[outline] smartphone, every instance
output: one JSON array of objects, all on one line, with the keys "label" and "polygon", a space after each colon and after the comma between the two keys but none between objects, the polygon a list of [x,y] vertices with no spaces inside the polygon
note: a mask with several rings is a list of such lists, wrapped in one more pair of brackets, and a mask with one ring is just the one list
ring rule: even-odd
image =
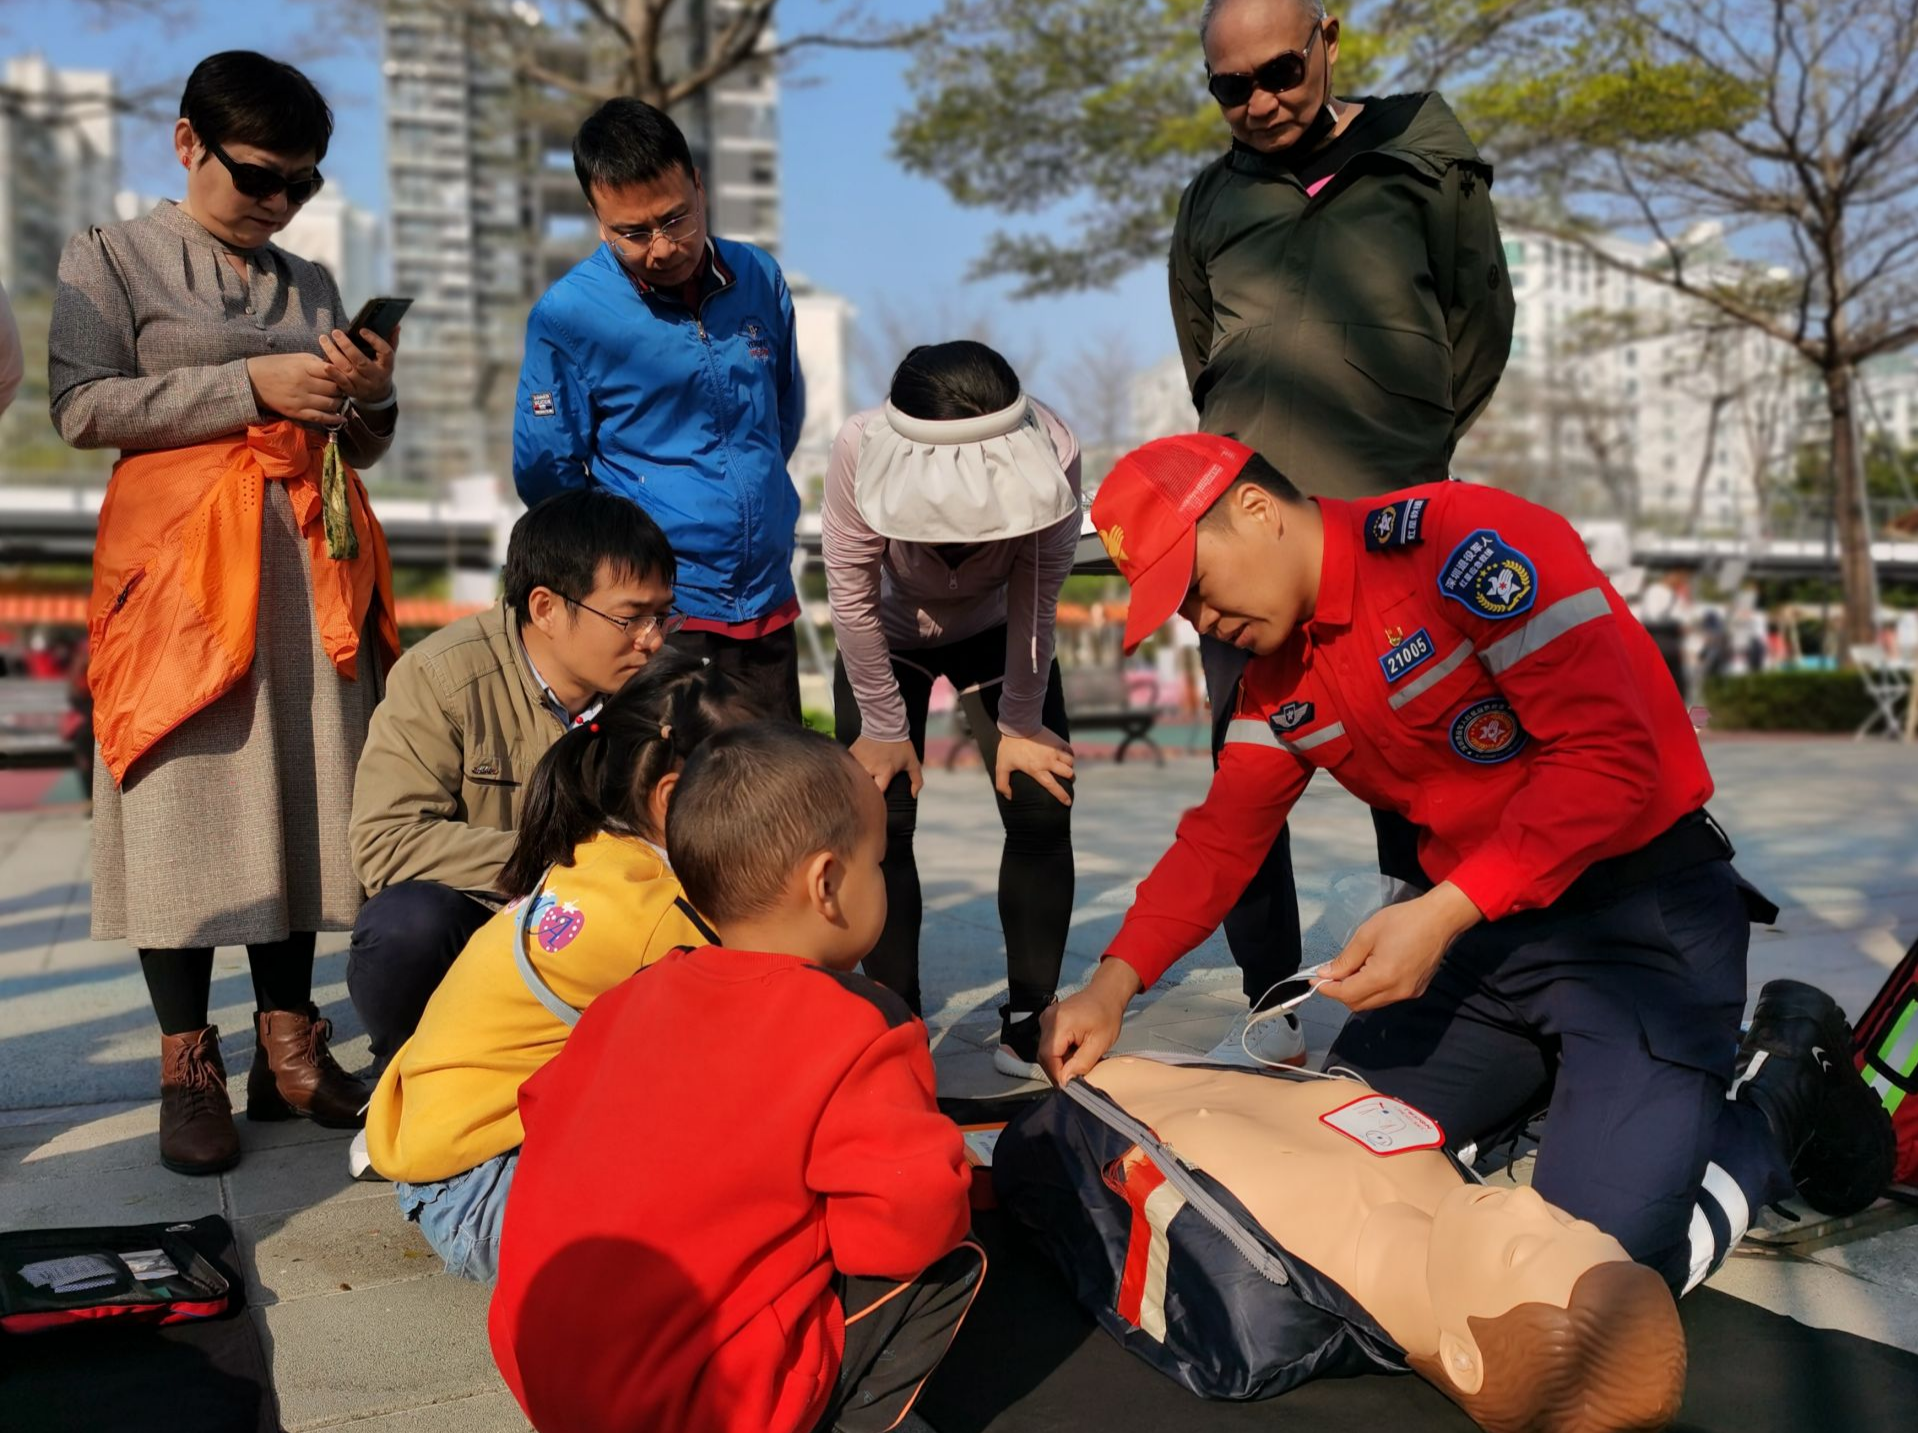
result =
[{"label": "smartphone", "polygon": [[411,297],[385,296],[367,300],[349,324],[345,326],[345,331],[366,356],[374,357],[374,350],[361,336],[361,329],[368,329],[385,341],[390,341],[393,333],[414,301]]}]

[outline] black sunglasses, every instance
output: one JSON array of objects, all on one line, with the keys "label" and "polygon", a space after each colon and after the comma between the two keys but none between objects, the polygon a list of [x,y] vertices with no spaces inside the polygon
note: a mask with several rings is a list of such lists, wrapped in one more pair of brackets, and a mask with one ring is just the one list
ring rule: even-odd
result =
[{"label": "black sunglasses", "polygon": [[1304,80],[1307,70],[1307,58],[1323,27],[1315,26],[1303,49],[1283,52],[1251,72],[1213,73],[1208,69],[1208,91],[1223,108],[1232,109],[1248,104],[1256,88],[1277,95],[1297,87]]},{"label": "black sunglasses", "polygon": [[228,171],[236,190],[250,198],[263,200],[285,192],[290,203],[297,206],[305,203],[320,191],[325,181],[317,168],[304,178],[292,179],[269,167],[236,161],[223,151],[218,144],[202,139],[206,148]]}]

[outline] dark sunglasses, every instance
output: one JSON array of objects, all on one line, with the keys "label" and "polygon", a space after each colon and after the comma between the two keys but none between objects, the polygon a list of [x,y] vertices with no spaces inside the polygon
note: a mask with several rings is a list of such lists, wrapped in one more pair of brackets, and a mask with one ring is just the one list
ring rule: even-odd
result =
[{"label": "dark sunglasses", "polygon": [[206,148],[228,171],[236,190],[249,198],[264,200],[284,192],[290,203],[297,206],[305,203],[320,191],[325,181],[317,168],[304,178],[292,179],[269,167],[236,161],[223,151],[218,144],[202,139]]},{"label": "dark sunglasses", "polygon": [[1248,104],[1256,88],[1277,96],[1303,83],[1307,70],[1307,58],[1323,27],[1316,25],[1303,50],[1283,52],[1251,72],[1213,73],[1208,69],[1208,91],[1223,108],[1232,109]]}]

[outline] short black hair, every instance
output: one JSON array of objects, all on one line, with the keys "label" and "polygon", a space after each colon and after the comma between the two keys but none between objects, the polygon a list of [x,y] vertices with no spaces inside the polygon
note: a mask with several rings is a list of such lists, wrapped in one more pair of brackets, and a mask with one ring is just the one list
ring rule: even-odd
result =
[{"label": "short black hair", "polygon": [[1015,403],[1021,391],[1020,379],[1008,361],[992,347],[970,339],[912,348],[893,375],[889,396],[892,406],[905,415],[929,421],[950,421],[999,412]]},{"label": "short black hair", "polygon": [[763,720],[730,728],[710,737],[687,758],[668,810],[666,839],[670,864],[690,903],[716,924],[762,915],[775,907],[795,868],[821,849],[848,857],[865,833],[857,799],[863,774],[837,742],[790,720]]},{"label": "short black hair", "polygon": [[600,487],[571,490],[545,499],[520,517],[509,537],[503,580],[505,600],[523,622],[533,590],[542,586],[570,601],[581,601],[593,590],[603,564],[622,576],[656,576],[670,584],[676,580],[676,560],[666,536],[649,515],[634,502]]},{"label": "short black hair", "polygon": [[1248,459],[1238,475],[1200,518],[1200,524],[1228,522],[1231,509],[1228,504],[1233,493],[1245,485],[1257,486],[1283,502],[1296,505],[1305,502],[1305,496],[1287,477],[1256,451]]},{"label": "short black hair", "polygon": [[690,149],[681,128],[664,111],[633,97],[616,97],[603,103],[581,126],[574,139],[572,149],[575,171],[589,204],[593,203],[593,186],[614,189],[648,183],[678,165],[690,179],[695,171]]},{"label": "short black hair", "polygon": [[216,53],[199,62],[189,76],[181,100],[180,112],[203,143],[214,145],[246,144],[284,157],[313,153],[316,161],[325,157],[333,130],[333,113],[316,87],[298,68],[253,51],[237,50]]}]

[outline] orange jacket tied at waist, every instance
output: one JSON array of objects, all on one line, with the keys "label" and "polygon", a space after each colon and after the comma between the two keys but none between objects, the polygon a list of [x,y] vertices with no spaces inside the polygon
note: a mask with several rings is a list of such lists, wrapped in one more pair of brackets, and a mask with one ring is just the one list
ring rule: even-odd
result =
[{"label": "orange jacket tied at waist", "polygon": [[328,557],[320,483],[325,439],[289,421],[277,421],[197,445],[125,455],[116,465],[100,513],[89,614],[95,731],[103,759],[117,782],[161,738],[234,687],[253,663],[260,596],[265,483],[283,482],[309,552],[319,638],[338,673],[356,680],[367,616],[377,598],[379,659],[389,666],[399,652],[387,545],[358,475],[345,469],[352,524],[360,537],[359,556],[341,561]]}]

